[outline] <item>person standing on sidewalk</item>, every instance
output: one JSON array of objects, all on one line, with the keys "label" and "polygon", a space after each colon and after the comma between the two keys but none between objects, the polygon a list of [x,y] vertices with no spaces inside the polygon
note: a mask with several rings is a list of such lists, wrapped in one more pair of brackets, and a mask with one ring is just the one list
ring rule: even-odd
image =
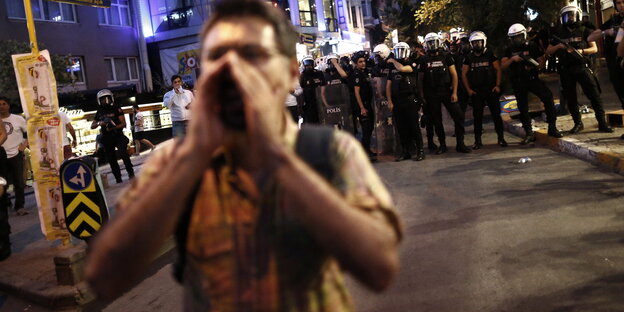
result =
[{"label": "person standing on sidewalk", "polygon": [[[184,140],[171,141],[157,151],[144,166],[140,176],[122,196],[117,206],[120,212],[101,229],[91,247],[85,273],[92,289],[103,299],[119,295],[137,281],[168,237],[178,232],[178,247],[184,260],[179,272],[184,286],[184,311],[214,312],[219,311],[336,311],[351,312],[355,309],[342,276],[342,270],[349,271],[364,284],[374,290],[381,291],[389,286],[398,269],[398,245],[402,231],[390,195],[373,168],[360,144],[351,134],[331,128],[307,127],[299,130],[286,111],[283,101],[299,76],[295,45],[299,36],[284,12],[261,0],[229,0],[219,1],[200,35],[202,68],[188,133]],[[219,107],[241,103],[244,109],[221,111]],[[219,87],[230,84],[228,91]]]},{"label": "person standing on sidewalk", "polygon": [[25,196],[24,192],[25,186],[24,163],[24,150],[29,146],[26,137],[27,131],[25,119],[19,115],[11,114],[8,99],[4,97],[0,97],[0,114],[7,136],[7,138],[2,145],[7,155],[7,179],[8,184],[12,184],[14,189],[15,197],[14,209],[18,215],[25,215],[29,213],[24,207]]},{"label": "person standing on sidewalk", "polygon": [[9,199],[6,191],[7,185],[7,175],[8,165],[6,152],[2,146],[7,139],[8,138],[6,130],[2,123],[0,126],[0,262],[6,259],[11,255],[10,240],[10,225],[8,219]]},{"label": "person standing on sidewalk", "polygon": [[172,124],[172,136],[175,138],[182,138],[186,133],[187,125],[190,118],[190,106],[194,98],[193,93],[189,90],[184,89],[182,86],[183,82],[181,76],[177,75],[173,75],[171,78],[173,89],[166,93],[163,98],[163,105],[169,109],[170,109]]},{"label": "person standing on sidewalk", "polygon": [[483,131],[483,116],[484,106],[488,105],[493,120],[498,138],[498,144],[503,147],[507,147],[507,143],[504,138],[504,130],[499,101],[501,77],[502,77],[499,60],[493,52],[487,49],[487,37],[482,31],[475,31],[470,36],[469,40],[472,50],[464,59],[462,74],[463,76],[462,81],[472,101],[473,106],[474,132],[475,142],[473,146],[473,150],[477,150],[483,147],[481,138]]},{"label": "person standing on sidewalk", "polygon": [[153,151],[155,146],[148,140],[144,138],[144,117],[140,110],[138,105],[134,103],[133,107],[134,119],[134,129],[133,136],[135,148],[135,155],[139,155],[141,148],[141,143],[145,144],[149,148]]},{"label": "person standing on sidewalk", "polygon": [[357,104],[358,119],[362,130],[362,138],[361,142],[363,147],[369,158],[373,162],[377,160],[377,155],[371,151],[371,140],[374,129],[375,117],[373,105],[373,91],[371,83],[371,77],[369,72],[366,67],[366,58],[364,54],[360,53],[355,60],[356,67],[353,75],[352,82],[354,89],[354,93]]},{"label": "person standing on sidewalk", "polygon": [[544,81],[539,78],[539,69],[544,67],[545,59],[544,53],[534,41],[527,41],[527,29],[521,24],[512,24],[508,31],[508,36],[510,40],[510,45],[506,48],[501,61],[501,66],[503,70],[509,69],[509,76],[520,113],[520,119],[525,133],[525,137],[520,143],[524,145],[535,141],[535,136],[532,127],[532,122],[529,112],[528,94],[530,92],[536,95],[544,104],[548,125],[548,135],[559,139],[563,136],[556,127],[556,112],[552,93]]},{"label": "person standing on sidewalk", "polygon": [[301,61],[303,68],[300,78],[300,85],[303,91],[303,105],[302,109],[304,116],[304,124],[319,124],[320,122],[319,110],[316,95],[316,89],[321,86],[326,84],[326,82],[323,73],[315,68],[315,59],[311,56],[305,56]]},{"label": "person standing on sidewalk", "polygon": [[443,123],[442,106],[444,106],[453,120],[454,124],[456,140],[456,151],[462,153],[470,153],[471,149],[467,148],[464,143],[465,128],[464,127],[464,114],[458,103],[458,76],[455,67],[455,61],[451,55],[442,49],[442,40],[438,34],[434,33],[428,33],[425,38],[425,47],[428,53],[421,58],[419,69],[422,73],[419,78],[420,89],[423,90],[428,114],[433,120],[434,126],[440,145],[435,154],[439,155],[447,152],[446,137]]},{"label": "person standing on sidewalk", "polygon": [[115,104],[113,93],[107,89],[102,89],[97,94],[97,100],[99,107],[91,126],[91,130],[100,127],[101,139],[105,155],[117,183],[122,183],[122,178],[120,168],[117,161],[117,149],[124,163],[127,172],[130,179],[134,177],[134,173],[133,166],[127,151],[129,140],[123,133],[122,129],[124,129],[126,125],[124,114],[121,108]]},{"label": "person standing on sidewalk", "polygon": [[[62,126],[63,140],[62,145],[63,143],[63,151],[64,159],[66,160],[73,156],[73,152],[72,147],[77,147],[77,139],[75,131],[71,123],[71,120],[67,114],[62,111],[58,112],[61,122]],[[72,138],[73,141],[69,142],[68,131]]]},{"label": "person standing on sidewalk", "polygon": [[574,122],[574,126],[569,132],[574,135],[584,129],[578,103],[576,85],[579,84],[590,101],[593,108],[600,132],[611,133],[615,131],[606,123],[604,110],[597,79],[589,66],[589,61],[586,56],[597,53],[598,49],[595,41],[589,41],[588,38],[592,31],[581,24],[581,11],[577,6],[569,5],[562,8],[560,12],[561,26],[556,30],[546,51],[550,55],[556,55],[559,61],[558,68],[564,95],[567,101],[569,110]]}]

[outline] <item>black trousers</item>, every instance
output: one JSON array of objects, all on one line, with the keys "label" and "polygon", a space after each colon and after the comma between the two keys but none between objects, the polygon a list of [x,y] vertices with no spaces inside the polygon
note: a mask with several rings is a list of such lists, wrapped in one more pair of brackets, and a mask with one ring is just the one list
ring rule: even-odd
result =
[{"label": "black trousers", "polygon": [[415,141],[417,150],[423,150],[423,141],[419,123],[419,112],[421,104],[417,97],[413,95],[403,96],[400,95],[393,99],[393,103],[394,105],[392,113],[394,122],[398,133],[403,155],[410,155]]},{"label": "black trousers", "polygon": [[370,147],[371,143],[371,139],[374,128],[375,118],[374,111],[370,102],[368,103],[364,103],[368,115],[364,116],[360,113],[358,117],[360,124],[362,132],[362,140],[361,142],[364,149],[368,154],[372,153]]},{"label": "black trousers", "polygon": [[488,106],[494,123],[496,132],[499,138],[503,136],[504,131],[499,100],[499,94],[492,91],[493,87],[491,88],[486,88],[479,90],[477,89],[475,94],[471,97],[473,106],[474,132],[475,140],[480,139],[483,132],[483,114],[485,105]]},{"label": "black trousers", "polygon": [[610,80],[617,95],[621,103],[623,110],[624,108],[624,70],[615,62],[612,64],[607,64]]},{"label": "black trousers", "polygon": [[589,68],[578,66],[577,67],[561,69],[560,73],[560,77],[564,95],[566,98],[569,110],[575,123],[581,123],[581,115],[579,108],[576,88],[576,84],[578,83],[589,100],[595,113],[595,116],[599,123],[603,123],[605,115],[599,89],[596,81]]},{"label": "black trousers", "polygon": [[[8,216],[9,200],[6,186],[4,186],[2,190],[3,195],[0,196],[0,248],[9,243],[10,226]],[[7,178],[7,174],[9,166],[6,153],[4,149],[0,145],[0,177]],[[2,250],[0,249],[0,253]]]},{"label": "black trousers", "polygon": [[319,114],[317,106],[315,102],[313,103],[308,103],[306,100],[306,103],[303,107],[304,119],[304,123],[313,124],[319,124],[320,122]]},{"label": "black trousers", "polygon": [[124,135],[119,135],[108,138],[104,138],[103,141],[104,151],[112,172],[117,182],[122,181],[120,168],[117,162],[116,149],[118,149],[125,166],[125,168],[130,178],[134,176],[133,166],[127,151],[127,145],[129,141]]},{"label": "black trousers", "polygon": [[16,211],[24,207],[24,202],[25,198],[24,191],[25,187],[24,166],[24,154],[20,151],[16,156],[7,159],[7,167],[6,176],[9,184],[13,185],[15,196],[14,210]]},{"label": "black trousers", "polygon": [[426,105],[429,105],[428,109],[432,117],[436,134],[441,145],[446,145],[444,125],[443,126],[442,105],[444,105],[454,122],[455,134],[458,144],[463,143],[465,133],[464,124],[464,114],[458,103],[451,103],[451,96],[450,91],[444,90],[435,90],[426,95]]},{"label": "black trousers", "polygon": [[532,133],[531,120],[529,113],[528,98],[528,93],[531,92],[537,96],[544,104],[547,120],[550,125],[554,125],[556,122],[556,112],[554,104],[552,92],[550,90],[542,80],[536,78],[525,81],[517,81],[513,83],[514,94],[516,98],[518,108],[520,112],[520,119],[524,129],[527,134]]},{"label": "black trousers", "polygon": [[290,114],[295,122],[296,123],[298,123],[299,115],[298,109],[299,110],[298,106],[287,106],[287,108]]}]

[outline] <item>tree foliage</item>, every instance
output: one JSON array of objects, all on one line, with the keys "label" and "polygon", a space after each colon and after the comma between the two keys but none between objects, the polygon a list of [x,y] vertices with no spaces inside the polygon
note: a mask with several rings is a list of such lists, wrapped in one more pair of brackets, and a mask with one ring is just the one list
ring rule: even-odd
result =
[{"label": "tree foliage", "polygon": [[[29,53],[31,51],[29,42],[25,42],[12,40],[0,40],[0,94],[9,98],[12,103],[16,103],[19,96],[19,94],[11,55]],[[57,83],[70,83],[71,80],[67,72],[67,57],[54,54],[51,54],[53,71],[57,81]],[[44,50],[46,48],[39,43],[40,50]]]},{"label": "tree foliage", "polygon": [[417,23],[414,17],[419,5],[417,1],[405,0],[386,0],[384,6],[380,7],[380,16],[384,24],[391,29],[397,29],[399,34],[399,41],[407,42],[408,44],[412,45],[417,42],[418,32]]}]

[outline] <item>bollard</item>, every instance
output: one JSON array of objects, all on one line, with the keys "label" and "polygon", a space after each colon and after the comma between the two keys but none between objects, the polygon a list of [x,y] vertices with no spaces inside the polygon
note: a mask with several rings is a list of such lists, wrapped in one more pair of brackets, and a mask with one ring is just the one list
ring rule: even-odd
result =
[{"label": "bollard", "polygon": [[84,273],[86,253],[84,247],[73,247],[62,251],[54,257],[55,268],[58,285],[73,286],[84,280]]}]

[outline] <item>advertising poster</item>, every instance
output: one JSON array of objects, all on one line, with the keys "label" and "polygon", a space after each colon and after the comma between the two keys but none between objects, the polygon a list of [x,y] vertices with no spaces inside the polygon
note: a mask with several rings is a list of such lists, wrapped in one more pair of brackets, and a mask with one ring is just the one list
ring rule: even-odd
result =
[{"label": "advertising poster", "polygon": [[39,215],[42,232],[46,238],[50,240],[67,238],[69,234],[66,230],[60,188],[59,169],[63,159],[61,122],[58,113],[58,100],[56,90],[56,83],[51,66],[49,52],[44,50],[39,55],[25,54],[12,56],[21,101],[27,123],[28,141],[31,154],[31,163],[33,171],[35,195],[39,211]]},{"label": "advertising poster", "polygon": [[179,47],[160,50],[161,64],[162,64],[163,80],[168,85],[172,84],[170,78],[174,75],[180,75],[185,84],[194,86],[198,75],[199,63],[200,58],[199,55],[199,44],[191,44]]}]

